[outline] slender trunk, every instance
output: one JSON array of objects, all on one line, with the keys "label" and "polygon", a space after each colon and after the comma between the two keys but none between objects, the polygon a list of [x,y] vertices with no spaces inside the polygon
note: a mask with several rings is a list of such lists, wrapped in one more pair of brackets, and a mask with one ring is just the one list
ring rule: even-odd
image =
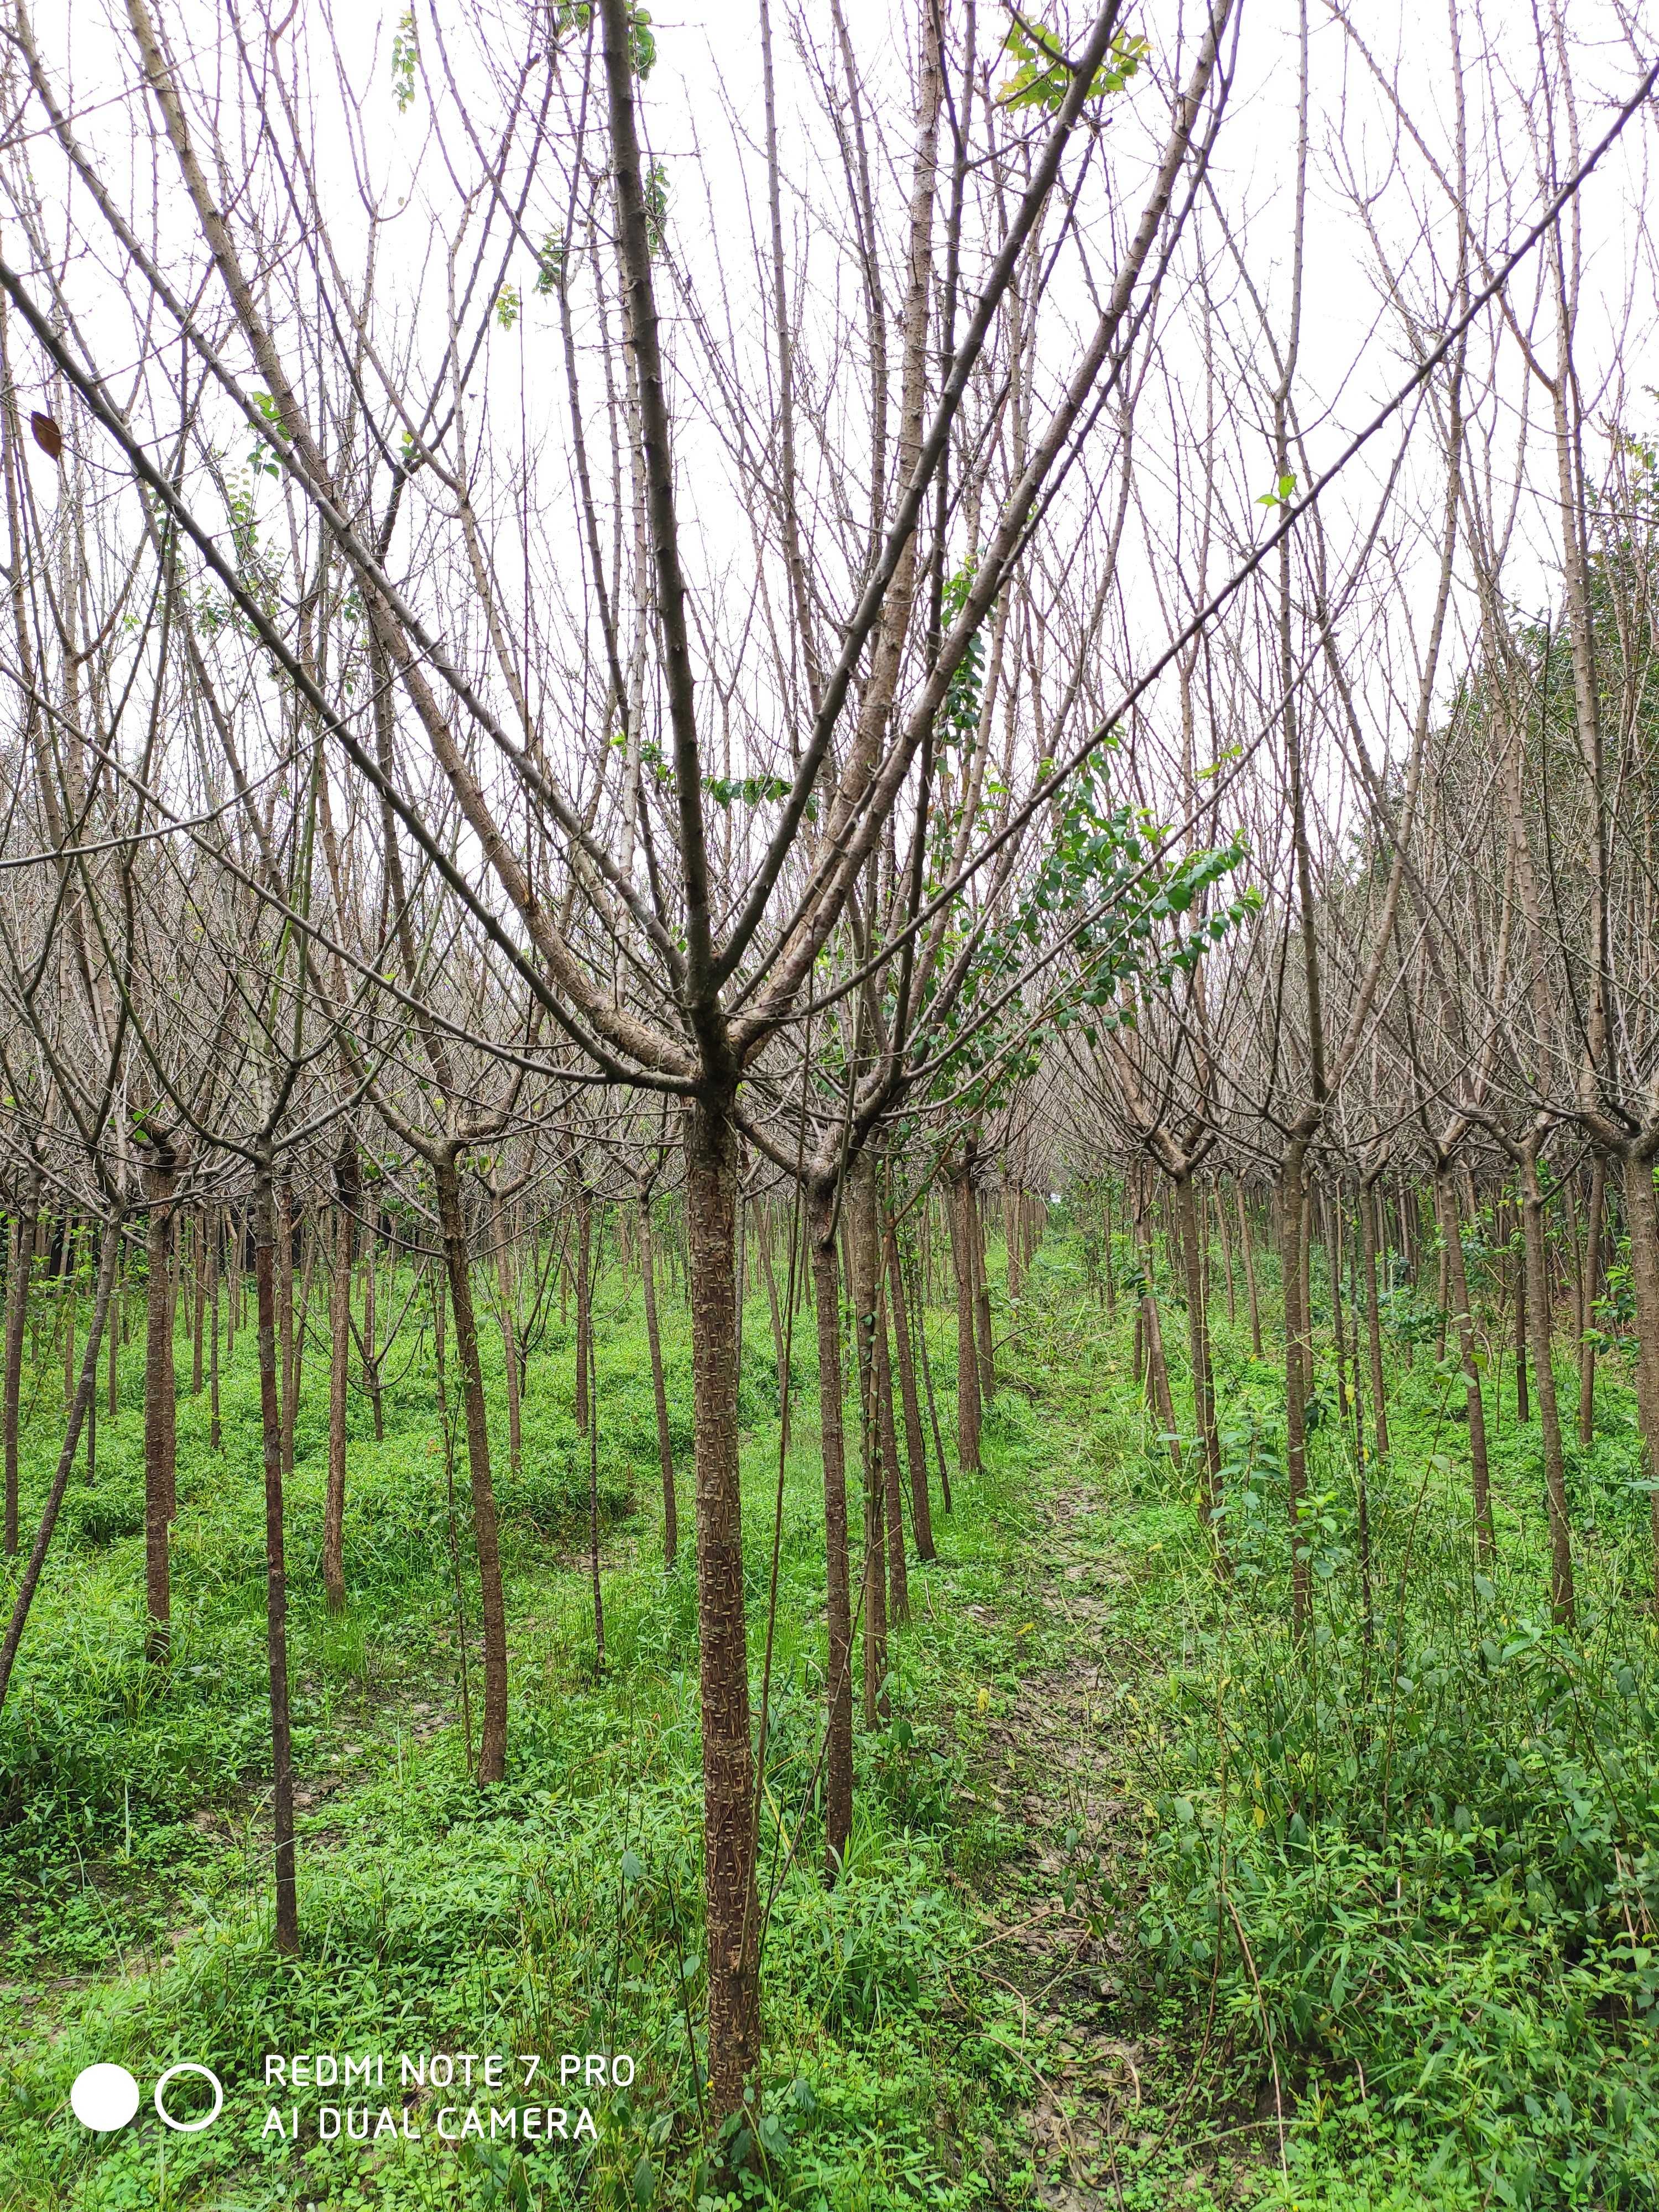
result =
[{"label": "slender trunk", "polygon": [[365,1387],[370,1397],[376,1442],[383,1442],[385,1434],[379,1352],[376,1340],[376,1291],[378,1243],[372,1217],[365,1254],[364,1313],[362,1337]]},{"label": "slender trunk", "polygon": [[953,1501],[931,1370],[931,1359],[926,1331],[927,1276],[925,1269],[918,1269],[919,1281],[916,1286],[914,1311],[916,1358],[920,1364],[936,1461],[939,1468],[943,1507],[947,1514],[953,1512]]},{"label": "slender trunk", "polygon": [[1217,1424],[1199,1211],[1190,1173],[1175,1179],[1174,1194],[1181,1229],[1186,1279],[1189,1352],[1195,1419],[1203,1454],[1200,1482],[1204,1527],[1217,1571],[1224,1576],[1228,1569],[1225,1546],[1218,1515],[1222,1504],[1219,1483],[1221,1453]]},{"label": "slender trunk", "polygon": [[1595,1305],[1600,1292],[1601,1243],[1607,1171],[1606,1155],[1598,1150],[1594,1156],[1585,1239],[1580,1306],[1579,1388],[1577,1431],[1580,1444],[1587,1448],[1593,1443],[1596,1361]]},{"label": "slender trunk", "polygon": [[1253,1353],[1258,1360],[1263,1357],[1261,1327],[1250,1228],[1242,1187],[1235,1183],[1234,1191],[1241,1252],[1245,1279]]},{"label": "slender trunk", "polygon": [[1303,1183],[1307,1139],[1295,1135],[1286,1147],[1280,1178],[1281,1257],[1284,1286],[1285,1351],[1287,1496],[1291,1526],[1292,1634],[1299,1642],[1307,1633],[1312,1604],[1309,1553],[1300,1522],[1307,1486],[1306,1425],[1307,1367],[1304,1363],[1308,1324],[1304,1300],[1303,1225],[1306,1200]]},{"label": "slender trunk", "polygon": [[586,1437],[590,1419],[589,1389],[591,1307],[592,1200],[585,1183],[577,1193],[576,1206],[578,1236],[575,1264],[576,1315],[574,1416],[578,1431]]},{"label": "slender trunk", "polygon": [[[1623,1158],[1623,1183],[1630,1253],[1631,1278],[1636,1310],[1636,1375],[1638,1425],[1644,1449],[1646,1480],[1659,1481],[1659,1206],[1651,1158],[1633,1148]],[[1650,1533],[1656,1609],[1659,1611],[1659,1487],[1650,1491]]]},{"label": "slender trunk", "polygon": [[1230,1328],[1237,1324],[1237,1309],[1233,1256],[1225,1202],[1218,1186],[1215,1193],[1215,1215],[1221,1243]]},{"label": "slender trunk", "polygon": [[975,1285],[975,1304],[981,1401],[988,1406],[995,1397],[996,1382],[986,1238],[982,1212],[969,1185],[967,1210],[968,1243]]},{"label": "slender trunk", "polygon": [[918,1558],[927,1563],[936,1557],[932,1526],[927,1465],[907,1301],[896,1233],[890,1220],[885,1224],[884,1244],[892,1308],[894,1330],[911,1487],[913,1526]]},{"label": "slender trunk", "polygon": [[207,1217],[198,1211],[193,1224],[192,1293],[193,1307],[191,1395],[198,1397],[203,1390],[204,1377],[204,1335],[207,1301],[205,1248],[208,1238]]},{"label": "slender trunk", "polygon": [[476,1547],[480,1572],[484,1703],[477,1776],[481,1786],[499,1782],[504,1776],[507,1705],[507,1660],[504,1601],[487,1421],[465,1215],[458,1169],[453,1152],[441,1152],[434,1163],[434,1182],[460,1371]]},{"label": "slender trunk", "polygon": [[101,1340],[108,1321],[111,1298],[120,1261],[121,1231],[119,1217],[106,1223],[93,1311],[83,1349],[79,1379],[53,1480],[44,1507],[40,1524],[16,1591],[3,1643],[0,1644],[0,1711],[3,1710],[17,1651],[67,1489],[82,1427],[94,1402]]},{"label": "slender trunk", "polygon": [[843,1207],[848,1273],[853,1302],[855,1354],[860,1414],[860,1431],[864,1527],[863,1616],[864,1623],[863,1709],[866,1728],[874,1729],[887,1713],[887,1558],[885,1489],[877,1382],[876,1345],[879,1316],[878,1309],[874,1162],[866,1149],[860,1148],[850,1163]]},{"label": "slender trunk", "polygon": [[596,1674],[603,1674],[605,1664],[605,1639],[600,1568],[600,1525],[598,1476],[598,1412],[596,1362],[592,1330],[588,1341],[590,1417],[587,1431],[591,1577],[596,1646]]},{"label": "slender trunk", "polygon": [[878,1253],[873,1376],[885,1511],[888,1574],[888,1614],[890,1626],[898,1626],[908,1622],[908,1571],[894,1407],[887,1302]]},{"label": "slender trunk", "polygon": [[1376,1188],[1362,1187],[1358,1205],[1364,1298],[1372,1395],[1372,1431],[1375,1451],[1381,1456],[1388,1454],[1389,1446],[1376,1273]]},{"label": "slender trunk", "polygon": [[499,1323],[503,1349],[505,1391],[508,1421],[509,1468],[515,1479],[520,1474],[522,1464],[522,1420],[521,1382],[517,1331],[517,1300],[507,1249],[507,1226],[504,1221],[501,1225],[502,1242],[497,1255],[497,1284],[499,1301]]},{"label": "slender trunk", "polygon": [[41,1181],[40,1172],[32,1167],[26,1176],[13,1228],[5,1318],[3,1421],[4,1442],[4,1551],[7,1557],[15,1556],[19,1547],[19,1442],[22,1354],[27,1325],[33,1249]]},{"label": "slender trunk", "polygon": [[256,1274],[267,1559],[267,1654],[272,1750],[276,1948],[289,1954],[299,1948],[295,1866],[294,1784],[288,1677],[283,1456],[285,1427],[277,1388],[276,1251],[278,1227],[269,1162],[261,1160],[255,1168]]},{"label": "slender trunk", "polygon": [[148,1217],[144,1407],[147,1651],[154,1662],[166,1659],[170,1635],[169,1527],[175,1510],[175,1382],[168,1277],[173,1216],[172,1200],[178,1179],[174,1159],[171,1153],[145,1172]]},{"label": "slender trunk", "polygon": [[1161,1317],[1157,1294],[1152,1233],[1144,1204],[1138,1201],[1134,1212],[1134,1233],[1140,1257],[1142,1285],[1139,1318],[1139,1334],[1149,1395],[1173,1464],[1180,1465],[1181,1449],[1177,1424],[1162,1336]]},{"label": "slender trunk", "polygon": [[276,1291],[281,1365],[281,1468],[284,1480],[293,1473],[297,1389],[295,1318],[295,1311],[294,1251],[295,1217],[292,1179],[283,1176],[276,1218]]},{"label": "slender trunk", "polygon": [[1523,1206],[1520,1236],[1516,1243],[1514,1262],[1516,1310],[1514,1344],[1516,1389],[1516,1424],[1525,1426],[1530,1420],[1528,1360],[1529,1324],[1527,1247],[1525,1238]]},{"label": "slender trunk", "polygon": [[957,1454],[959,1472],[976,1474],[981,1469],[981,1398],[979,1370],[975,1342],[975,1287],[967,1216],[972,1204],[971,1189],[965,1175],[952,1182],[947,1201],[957,1295]]},{"label": "slender trunk", "polygon": [[1459,1204],[1449,1163],[1437,1164],[1434,1182],[1436,1205],[1443,1241],[1443,1265],[1463,1372],[1472,1468],[1474,1526],[1478,1548],[1483,1561],[1490,1562],[1495,1549],[1483,1399],[1468,1295]]},{"label": "slender trunk", "polygon": [[210,1218],[207,1254],[209,1315],[208,1381],[210,1401],[210,1450],[217,1454],[222,1448],[219,1340],[221,1292],[221,1247],[222,1224],[218,1208],[215,1208]]},{"label": "slender trunk", "polygon": [[825,1775],[826,1879],[834,1883],[850,1833],[853,1788],[851,1651],[852,1631],[839,1287],[834,1236],[834,1187],[821,1187],[809,1193],[808,1222],[817,1331],[821,1449],[824,1484],[828,1705]]},{"label": "slender trunk", "polygon": [[1528,1331],[1534,1351],[1534,1374],[1543,1443],[1547,1500],[1550,1538],[1552,1610],[1557,1621],[1571,1624],[1576,1617],[1573,1567],[1565,1480],[1565,1460],[1552,1357],[1550,1290],[1546,1240],[1545,1203],[1539,1175],[1536,1144],[1526,1150],[1522,1161],[1522,1214],[1528,1265],[1527,1279],[1530,1310]]},{"label": "slender trunk", "polygon": [[757,1226],[762,1272],[766,1290],[774,1346],[781,1425],[781,1449],[787,1455],[789,1443],[788,1425],[790,1395],[787,1388],[785,1339],[775,1278],[769,1223],[763,1217]]},{"label": "slender trunk", "polygon": [[322,1572],[329,1611],[338,1613],[343,1607],[346,1595],[343,1565],[343,1535],[346,1474],[347,1419],[351,1326],[351,1289],[354,1269],[356,1211],[362,1196],[357,1146],[349,1131],[343,1138],[335,1164],[337,1233],[330,1310],[330,1389],[327,1473],[322,1548]]},{"label": "slender trunk", "polygon": [[724,1086],[699,1096],[687,1115],[686,1205],[693,1355],[708,1970],[708,2047],[714,2110],[720,2116],[738,2110],[752,2092],[760,2052],[755,1806],[743,1567],[736,1346],[738,1140],[732,1090]]},{"label": "slender trunk", "polygon": [[647,1340],[652,1373],[657,1435],[663,1494],[665,1563],[672,1569],[678,1553],[678,1515],[674,1467],[657,1307],[650,1195],[642,1194],[639,1200],[639,1244]]}]

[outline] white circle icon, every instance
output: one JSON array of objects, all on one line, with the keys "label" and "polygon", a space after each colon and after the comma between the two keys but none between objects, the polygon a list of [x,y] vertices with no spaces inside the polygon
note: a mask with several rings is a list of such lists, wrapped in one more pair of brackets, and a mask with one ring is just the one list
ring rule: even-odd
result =
[{"label": "white circle icon", "polygon": [[139,2106],[139,2085],[131,2073],[118,2064],[105,2063],[88,2066],[76,2076],[70,2091],[70,2106],[77,2119],[89,2130],[104,2133],[118,2130],[132,2119]]},{"label": "white circle icon", "polygon": [[[167,2127],[179,2132],[198,2132],[210,2125],[217,2118],[223,2103],[223,2087],[216,2075],[210,2068],[193,2062],[179,2062],[166,2070],[157,2081],[154,2094],[155,2109]],[[214,2101],[205,2116],[192,2120],[180,2121],[172,2117],[163,2104],[162,2093],[169,2082],[179,2075],[198,2075],[212,2085]]]}]

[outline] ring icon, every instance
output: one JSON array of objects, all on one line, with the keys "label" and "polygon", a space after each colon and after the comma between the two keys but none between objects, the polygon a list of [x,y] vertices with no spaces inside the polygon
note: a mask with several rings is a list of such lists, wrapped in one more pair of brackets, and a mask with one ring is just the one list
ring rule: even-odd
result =
[{"label": "ring icon", "polygon": [[[154,2094],[155,2108],[159,2117],[168,2128],[178,2132],[198,2132],[210,2125],[218,2117],[224,2101],[223,2087],[217,2075],[208,2067],[194,2062],[179,2062],[166,2070],[157,2081]],[[204,2117],[187,2121],[180,2121],[173,2118],[164,2106],[162,2093],[171,2081],[180,2075],[198,2075],[212,2085],[214,2100],[211,2108]]]}]

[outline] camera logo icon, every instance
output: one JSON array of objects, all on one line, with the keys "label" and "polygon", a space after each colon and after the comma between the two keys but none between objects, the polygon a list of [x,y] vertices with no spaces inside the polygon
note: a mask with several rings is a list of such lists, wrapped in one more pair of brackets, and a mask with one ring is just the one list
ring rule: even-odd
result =
[{"label": "camera logo icon", "polygon": [[[194,2062],[178,2062],[166,2069],[155,2082],[152,2099],[157,2115],[167,2127],[178,2133],[198,2133],[212,2124],[223,2107],[223,2086],[211,2069]],[[125,2066],[104,2062],[84,2068],[71,2087],[70,2104],[76,2117],[89,2131],[112,2133],[128,2124],[137,2113],[141,2099],[138,2081]],[[211,2107],[204,2114],[187,2119],[177,2118],[168,2109],[163,2094],[170,2083],[181,2075],[195,2075],[207,2081],[212,2092]]]}]

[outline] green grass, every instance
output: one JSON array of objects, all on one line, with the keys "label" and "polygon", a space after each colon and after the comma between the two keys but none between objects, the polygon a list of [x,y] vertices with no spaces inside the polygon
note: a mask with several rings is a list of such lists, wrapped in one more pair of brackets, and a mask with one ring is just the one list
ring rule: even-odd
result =
[{"label": "green grass", "polygon": [[[822,1516],[811,1330],[795,1332],[796,1443],[785,1472],[763,1841],[767,1922],[762,2152],[746,2195],[802,2208],[1036,2205],[1051,2180],[1139,2212],[1171,2203],[1329,2208],[1651,2205],[1659,1882],[1658,1690],[1630,1395],[1607,1361],[1595,1441],[1571,1470],[1583,1620],[1573,1638],[1549,1628],[1538,1438],[1505,1408],[1493,1434],[1498,1560],[1474,1557],[1456,1396],[1403,1302],[1389,1343],[1395,1452],[1370,1474],[1374,1607],[1367,1636],[1358,1576],[1352,1458],[1324,1371],[1312,1467],[1315,1632],[1301,1656],[1288,1638],[1280,1378],[1218,1314],[1232,1586],[1211,1579],[1187,1470],[1172,1471],[1133,1389],[1126,1310],[1111,1324],[1085,1291],[1081,1244],[1055,1231],[1041,1253],[988,1431],[988,1468],[937,1521],[941,1561],[912,1571],[913,1623],[893,1640],[895,1725],[860,1742],[856,1824],[846,1880],[826,1896],[812,1798],[823,1671]],[[687,1340],[678,1302],[663,1298],[680,1469],[683,1561],[664,1577],[650,1377],[636,1301],[612,1272],[601,1295],[599,1360],[607,1668],[597,1680],[569,1337],[556,1328],[532,1365],[521,1475],[508,1474],[499,1374],[491,1375],[514,1668],[507,1782],[482,1797],[466,1778],[445,1458],[425,1344],[387,1396],[385,1442],[354,1405],[343,1617],[327,1617],[319,1581],[325,1376],[309,1353],[289,1519],[303,1954],[283,1962],[270,1950],[258,1393],[246,1337],[224,1384],[224,1451],[208,1453],[205,1400],[181,1400],[173,1658],[165,1677],[143,1664],[140,1348],[124,1353],[121,1416],[100,1424],[96,1487],[74,1486],[0,1736],[0,2204],[20,2208],[692,2205],[703,2190],[700,1814]],[[545,2150],[434,2140],[369,2151],[265,2134],[267,2051],[629,2051],[635,2084],[595,2099],[598,2142]],[[1022,1760],[1018,1717],[1086,1670],[1098,1687],[1079,1786],[1119,1808],[1109,1829],[1060,1812],[1036,1834],[997,1795]],[[228,2083],[227,2115],[202,2136],[165,2136],[153,2118],[94,2141],[67,2113],[68,2084],[94,2058],[127,2062],[145,2088],[173,2057],[210,2063]],[[760,1299],[744,1324],[745,1562],[757,1692],[764,1645],[776,1468],[775,1364]],[[1000,1933],[1042,1911],[1071,1916],[1110,1950],[1109,1974],[1039,2001]],[[1101,2123],[1088,2179],[1066,2168],[1029,2116],[1048,2094]],[[1133,2053],[1133,2084],[1090,2106],[1074,2042],[1104,2034]],[[25,1508],[39,1502],[55,1446],[49,1356],[27,1440]],[[1105,1617],[1073,1616],[1051,1553],[1062,1490],[1067,1556],[1107,1594]],[[956,1365],[950,1321],[929,1316],[944,1419]],[[477,1632],[463,1482],[457,1485],[468,1649]]]}]

